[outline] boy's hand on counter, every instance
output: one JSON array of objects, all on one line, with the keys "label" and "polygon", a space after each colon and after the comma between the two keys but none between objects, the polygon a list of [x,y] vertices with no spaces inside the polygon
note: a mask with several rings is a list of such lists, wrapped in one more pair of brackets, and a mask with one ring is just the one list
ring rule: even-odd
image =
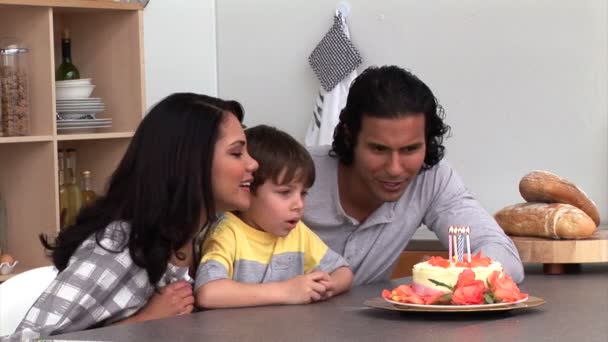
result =
[{"label": "boy's hand on counter", "polygon": [[306,304],[318,301],[323,299],[327,291],[326,286],[322,282],[329,282],[329,277],[327,273],[318,271],[315,271],[310,273],[294,277],[283,282],[285,299],[285,304]]}]

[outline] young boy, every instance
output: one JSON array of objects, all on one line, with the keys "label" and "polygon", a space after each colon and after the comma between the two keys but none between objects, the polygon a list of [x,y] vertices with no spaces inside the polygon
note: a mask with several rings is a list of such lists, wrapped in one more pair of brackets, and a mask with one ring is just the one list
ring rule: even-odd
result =
[{"label": "young boy", "polygon": [[251,195],[250,209],[242,212],[227,213],[203,244],[203,256],[197,271],[195,288],[197,305],[204,308],[221,308],[284,304],[304,304],[326,299],[350,289],[353,275],[345,260],[331,249],[300,220],[303,214],[304,197],[308,188],[314,183],[315,173],[313,161],[305,148],[289,135],[272,127],[261,125],[246,130],[249,154],[260,163],[250,187]]}]

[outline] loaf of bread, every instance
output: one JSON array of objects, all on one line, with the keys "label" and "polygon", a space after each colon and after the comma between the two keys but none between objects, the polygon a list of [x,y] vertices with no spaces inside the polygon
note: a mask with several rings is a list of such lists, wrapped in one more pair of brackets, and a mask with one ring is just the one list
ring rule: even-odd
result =
[{"label": "loaf of bread", "polygon": [[597,227],[600,223],[600,216],[596,205],[583,191],[574,184],[552,173],[545,171],[532,171],[523,177],[519,184],[519,190],[523,198],[529,202],[558,203],[563,203],[572,205],[584,211],[593,221]]},{"label": "loaf of bread", "polygon": [[594,233],[597,227],[593,220],[583,211],[569,204],[557,203],[519,203],[502,209],[495,214],[495,219],[507,234],[512,235],[525,236],[544,237],[556,239],[580,239],[589,237]]}]

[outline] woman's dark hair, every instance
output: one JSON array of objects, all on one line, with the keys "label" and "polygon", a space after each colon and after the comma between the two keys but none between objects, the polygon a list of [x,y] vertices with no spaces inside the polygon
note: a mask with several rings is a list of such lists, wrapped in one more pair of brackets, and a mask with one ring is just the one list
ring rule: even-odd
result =
[{"label": "woman's dark hair", "polygon": [[361,127],[363,115],[380,118],[396,118],[417,113],[424,113],[425,127],[426,153],[422,170],[427,169],[438,163],[444,156],[443,138],[451,128],[443,122],[445,115],[443,109],[428,86],[410,72],[396,66],[383,66],[381,67],[371,67],[362,72],[353,82],[350,88],[345,108],[340,113],[339,122],[334,131],[332,148],[330,154],[339,158],[340,162],[346,165],[352,165],[354,156],[354,150]]},{"label": "woman's dark hair", "polygon": [[81,210],[74,225],[61,231],[52,244],[45,235],[39,235],[43,246],[48,249],[56,267],[61,271],[67,267],[70,258],[83,241],[94,233],[99,246],[105,230],[110,223],[115,221],[128,223],[130,228],[121,245],[127,247],[135,264],[146,269],[150,282],[155,285],[164,273],[171,255],[193,238],[207,222],[201,222],[201,217],[211,221],[216,216],[211,181],[211,173],[214,149],[220,133],[220,124],[230,111],[242,122],[243,112],[241,105],[235,101],[226,101],[208,96],[190,93],[177,93],[167,97],[154,106],[140,123],[121,161],[111,177],[105,196],[101,197],[92,205]]},{"label": "woman's dark hair", "polygon": [[[294,180],[296,177],[303,182],[305,188],[309,188],[314,184],[315,176],[315,170],[314,163],[309,153],[298,141],[288,134],[273,127],[263,125],[259,125],[248,129],[245,132],[247,138],[248,150],[249,154],[257,161],[259,165],[258,169],[254,173],[254,181],[250,186],[252,193],[255,193],[258,187],[264,184],[269,179],[280,185],[287,184]],[[284,173],[283,179],[278,178]]]}]

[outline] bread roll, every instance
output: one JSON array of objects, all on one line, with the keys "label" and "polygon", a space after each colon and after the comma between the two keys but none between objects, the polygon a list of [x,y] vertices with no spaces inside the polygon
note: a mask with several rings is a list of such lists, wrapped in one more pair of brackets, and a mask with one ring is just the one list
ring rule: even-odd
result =
[{"label": "bread roll", "polygon": [[495,214],[495,219],[507,234],[511,235],[544,237],[556,239],[577,239],[586,238],[590,236],[596,231],[596,226],[592,219],[583,211],[569,204],[555,203],[551,204],[543,203],[520,203],[502,209]]},{"label": "bread roll", "polygon": [[574,184],[550,172],[537,170],[529,173],[522,178],[519,184],[519,190],[523,198],[529,202],[558,203],[563,203],[572,205],[584,211],[595,223],[596,227],[600,224],[600,217],[599,212],[594,202],[579,188]]}]

